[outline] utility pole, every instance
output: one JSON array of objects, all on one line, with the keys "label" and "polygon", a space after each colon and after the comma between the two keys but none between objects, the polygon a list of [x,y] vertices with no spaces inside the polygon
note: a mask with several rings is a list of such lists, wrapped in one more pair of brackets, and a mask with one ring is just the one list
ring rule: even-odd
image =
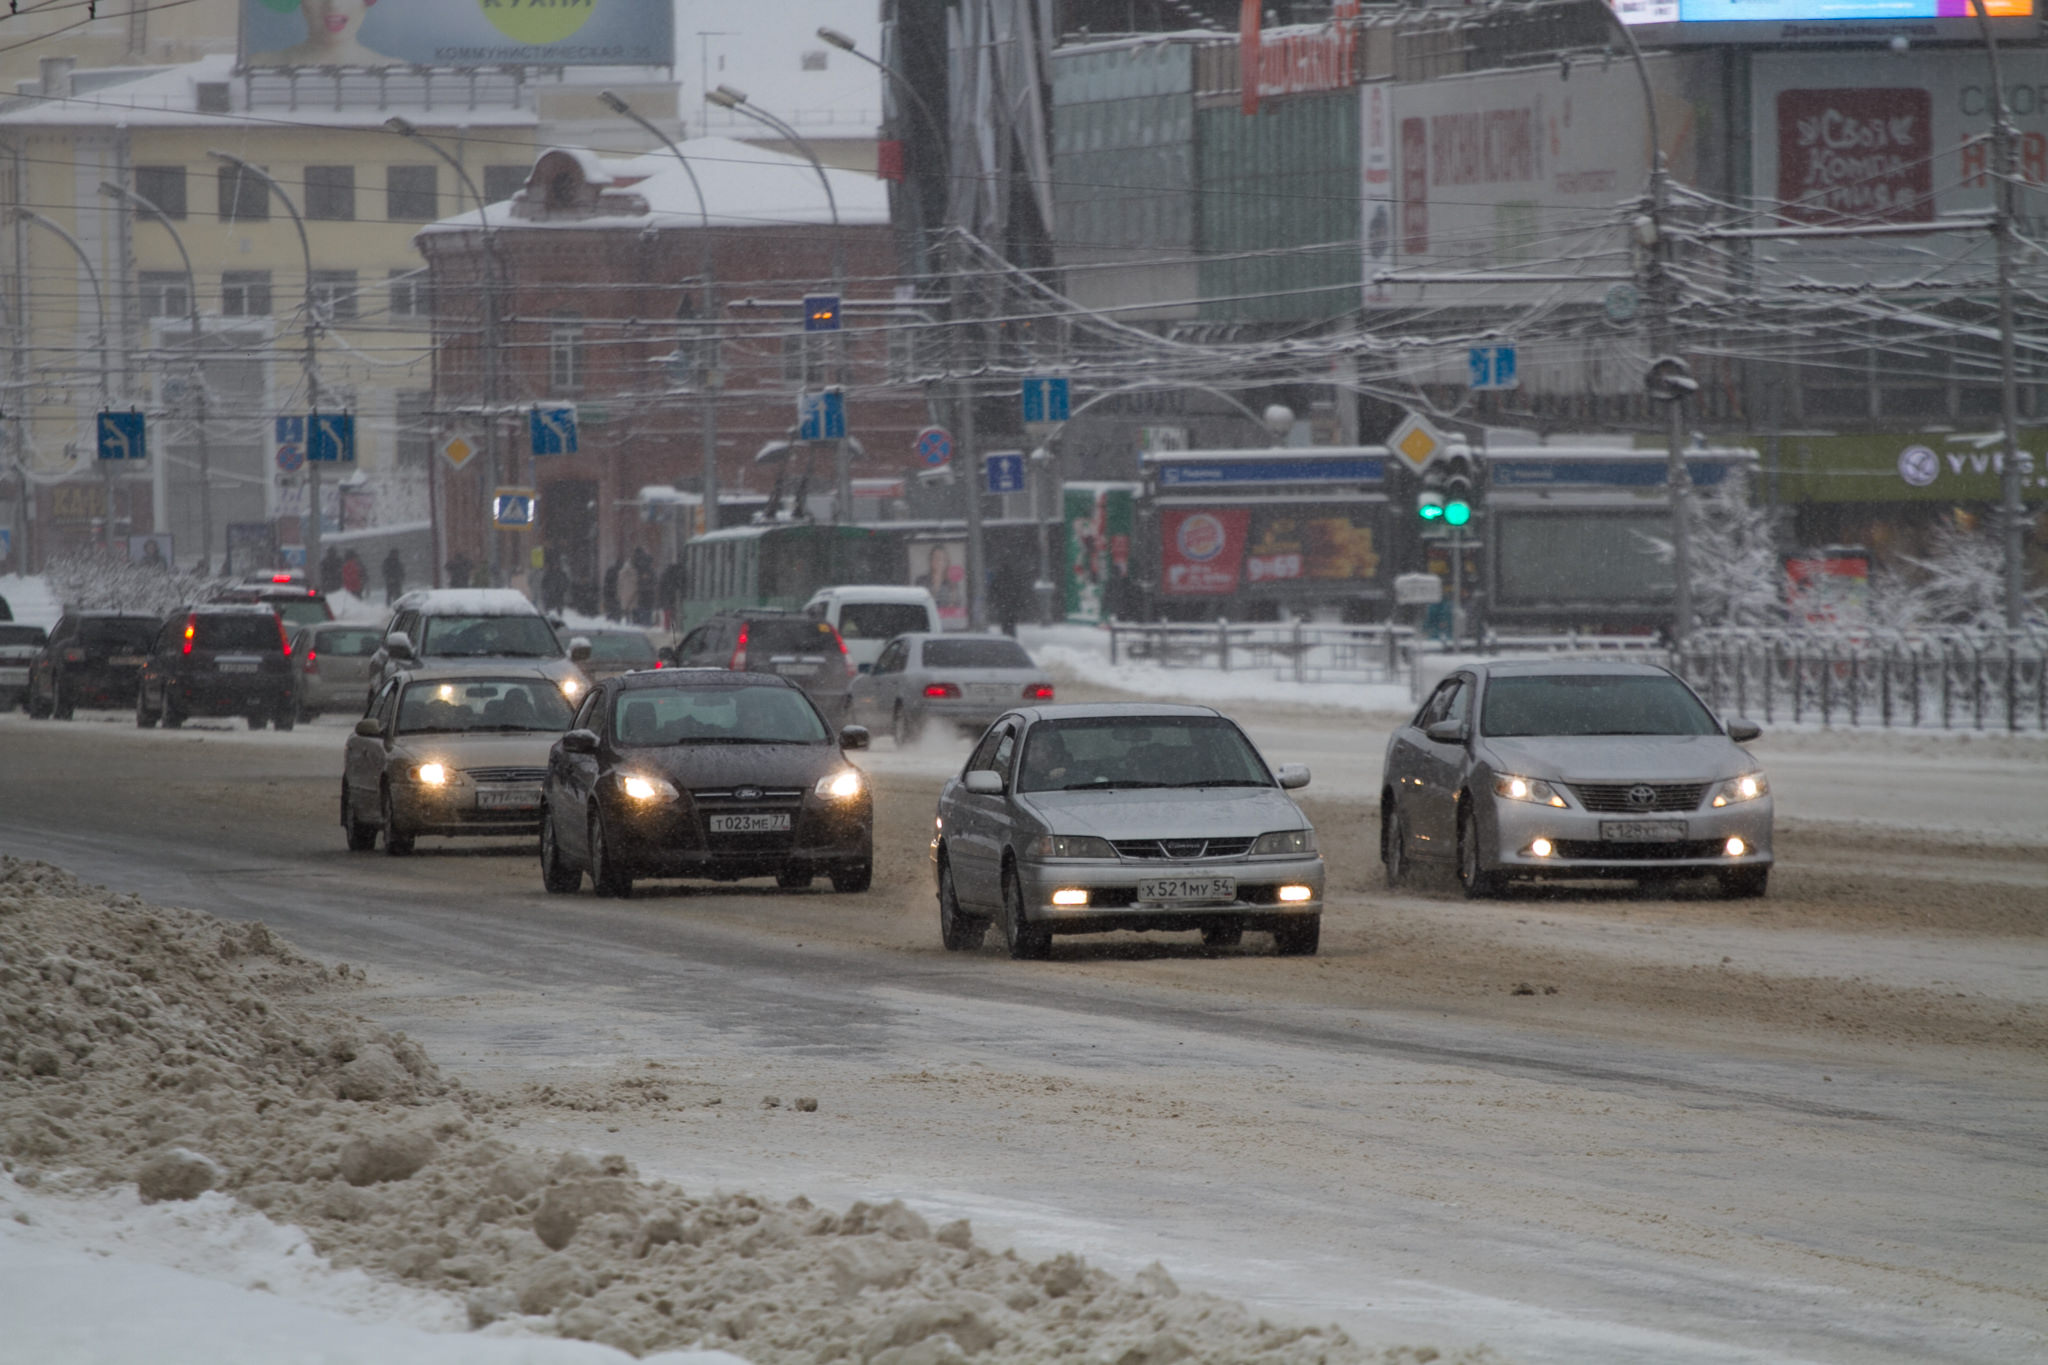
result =
[{"label": "utility pole", "polygon": [[2016,632],[2024,623],[2025,589],[2025,532],[2017,433],[2018,409],[2014,283],[2016,243],[2017,147],[2004,88],[1998,47],[1983,0],[1970,0],[1985,44],[1989,73],[1992,121],[1992,160],[1995,180],[1992,227],[1995,249],[1999,324],[2002,436],[2001,503],[2004,561],[2003,606],[2005,629]]}]

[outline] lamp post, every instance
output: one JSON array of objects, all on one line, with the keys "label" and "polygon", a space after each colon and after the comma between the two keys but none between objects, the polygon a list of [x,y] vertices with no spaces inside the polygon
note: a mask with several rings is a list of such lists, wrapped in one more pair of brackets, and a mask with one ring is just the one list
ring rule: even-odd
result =
[{"label": "lamp post", "polygon": [[201,537],[201,561],[210,567],[213,561],[213,525],[211,499],[210,452],[206,382],[200,357],[201,335],[195,273],[190,256],[180,234],[158,205],[140,194],[110,181],[103,181],[99,187],[102,194],[127,203],[162,226],[169,234],[182,260],[188,283],[188,316],[192,349],[196,439],[198,451]]},{"label": "lamp post", "polygon": [[208,157],[236,168],[239,175],[255,176],[283,203],[294,224],[303,255],[304,286],[302,307],[305,343],[302,366],[308,397],[306,514],[301,520],[308,583],[318,584],[322,525],[319,470],[320,462],[313,458],[314,434],[321,402],[317,354],[318,323],[312,258],[304,220],[294,200],[268,172],[238,156],[219,150],[208,150]]},{"label": "lamp post", "polygon": [[[62,239],[76,256],[87,277],[95,301],[97,326],[94,347],[98,355],[99,382],[98,386],[99,406],[103,411],[111,404],[111,384],[108,367],[108,342],[104,296],[98,276],[89,255],[75,237],[58,223],[32,210],[17,208],[12,211],[15,219],[41,227]],[[111,546],[115,521],[113,473],[110,467],[103,471],[105,483],[105,531],[107,542]]]},{"label": "lamp post", "polygon": [[702,387],[701,432],[702,454],[701,490],[704,532],[718,530],[719,474],[717,460],[717,426],[716,391],[719,386],[720,334],[717,322],[713,248],[707,202],[691,163],[674,141],[651,122],[633,110],[624,99],[611,90],[600,91],[600,100],[613,112],[632,121],[662,143],[684,169],[699,205],[701,245],[700,272],[703,279],[709,332],[700,339],[698,356]]},{"label": "lamp post", "polygon": [[[949,149],[944,129],[931,107],[912,83],[893,67],[860,51],[852,37],[828,26],[821,26],[816,32],[819,39],[865,63],[879,72],[905,95],[921,116],[941,165],[941,181],[948,185],[947,203],[950,203]],[[910,201],[917,206],[918,233],[912,268],[920,275],[924,273],[928,247],[923,239],[923,203],[921,195],[913,194]]]}]

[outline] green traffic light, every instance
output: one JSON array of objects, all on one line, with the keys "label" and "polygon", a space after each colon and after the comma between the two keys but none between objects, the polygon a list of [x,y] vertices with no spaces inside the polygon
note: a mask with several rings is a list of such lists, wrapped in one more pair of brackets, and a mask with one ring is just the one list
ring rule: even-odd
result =
[{"label": "green traffic light", "polygon": [[1449,526],[1463,526],[1469,523],[1472,510],[1470,504],[1461,500],[1454,500],[1447,503],[1439,513]]},{"label": "green traffic light", "polygon": [[1418,507],[1417,514],[1423,521],[1435,521],[1445,516],[1445,509],[1440,505],[1426,503]]}]

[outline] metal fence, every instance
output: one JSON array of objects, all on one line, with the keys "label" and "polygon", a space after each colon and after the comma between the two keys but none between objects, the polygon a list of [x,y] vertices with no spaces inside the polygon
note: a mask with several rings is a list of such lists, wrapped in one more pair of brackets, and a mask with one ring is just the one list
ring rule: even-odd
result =
[{"label": "metal fence", "polygon": [[1406,626],[1322,624],[1310,622],[1236,623],[1220,620],[1214,623],[1108,623],[1110,662],[1144,662],[1172,668],[1211,668],[1227,672],[1265,672],[1280,680],[1303,682],[1408,682],[1418,633]]},{"label": "metal fence", "polygon": [[1934,632],[1903,634],[1864,634],[1745,630],[1700,632],[1689,642],[1679,669],[1718,711],[1765,721],[1814,722],[1827,725],[2048,731],[2048,639],[2031,633]]}]

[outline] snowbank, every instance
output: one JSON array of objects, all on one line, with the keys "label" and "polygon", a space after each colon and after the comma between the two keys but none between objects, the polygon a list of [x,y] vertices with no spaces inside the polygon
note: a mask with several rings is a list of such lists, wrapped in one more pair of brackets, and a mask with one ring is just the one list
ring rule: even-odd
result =
[{"label": "snowbank", "polygon": [[1168,668],[1154,664],[1123,661],[1110,665],[1108,630],[1091,626],[1059,625],[1048,627],[1019,626],[1018,637],[1039,664],[1059,683],[1079,683],[1125,691],[1138,698],[1216,705],[1253,702],[1294,705],[1342,712],[1405,713],[1413,710],[1408,683],[1303,682],[1277,677],[1272,669],[1219,670],[1212,668]]}]

